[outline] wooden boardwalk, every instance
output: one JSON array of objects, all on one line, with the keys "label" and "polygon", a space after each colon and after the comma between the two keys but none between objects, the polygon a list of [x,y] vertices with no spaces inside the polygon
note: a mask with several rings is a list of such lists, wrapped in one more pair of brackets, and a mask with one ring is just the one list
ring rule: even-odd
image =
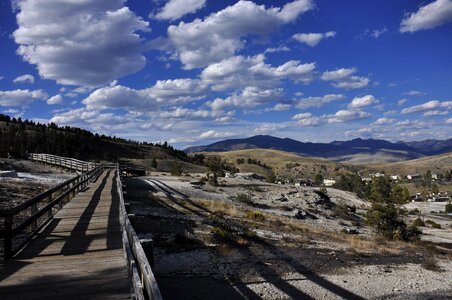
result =
[{"label": "wooden boardwalk", "polygon": [[55,216],[49,224],[25,249],[14,258],[6,263],[0,271],[0,299],[4,300],[9,299],[130,299],[130,279],[128,275],[122,242],[121,228],[119,218],[119,198],[114,180],[115,170],[107,170],[84,191],[80,193],[60,211]]}]

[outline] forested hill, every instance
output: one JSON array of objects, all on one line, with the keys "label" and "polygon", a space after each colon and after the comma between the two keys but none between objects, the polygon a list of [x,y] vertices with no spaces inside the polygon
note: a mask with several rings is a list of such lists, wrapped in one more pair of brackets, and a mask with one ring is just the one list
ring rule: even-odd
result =
[{"label": "forested hill", "polygon": [[36,123],[32,121],[13,118],[6,115],[0,114],[0,156],[10,155],[14,157],[25,157],[27,153],[46,153],[86,160],[101,160],[116,161],[122,158],[152,158],[169,159],[174,158],[186,161],[192,160],[183,151],[175,149],[166,143],[160,144],[156,144],[140,142],[102,135],[94,134],[92,132],[79,128],[66,126],[60,127],[53,123],[45,124]]}]

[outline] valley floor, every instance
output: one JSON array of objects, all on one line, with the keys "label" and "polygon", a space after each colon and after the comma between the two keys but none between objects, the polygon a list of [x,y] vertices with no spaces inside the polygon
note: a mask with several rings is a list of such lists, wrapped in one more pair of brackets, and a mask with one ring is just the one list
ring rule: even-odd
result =
[{"label": "valley floor", "polygon": [[[327,191],[333,203],[342,199],[357,207],[357,214],[352,221],[340,220],[334,215],[331,204],[309,188],[281,186],[254,181],[221,178],[219,187],[202,184],[197,177],[174,177],[155,174],[151,177],[128,178],[124,181],[131,213],[135,214],[134,226],[141,237],[153,238],[154,242],[154,271],[164,299],[380,299],[417,299],[446,298],[452,294],[452,266],[450,249],[436,250],[431,247],[372,239],[370,231],[362,224],[361,214],[366,205],[363,201],[348,193],[331,189]],[[355,228],[360,235],[350,235],[339,232],[344,228]]]}]

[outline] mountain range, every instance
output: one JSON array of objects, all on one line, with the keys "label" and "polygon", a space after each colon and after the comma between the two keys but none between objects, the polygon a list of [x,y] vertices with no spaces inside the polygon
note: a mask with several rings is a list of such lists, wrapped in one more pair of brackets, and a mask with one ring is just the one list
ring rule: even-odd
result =
[{"label": "mountain range", "polygon": [[190,147],[184,150],[186,153],[203,152],[219,152],[249,149],[272,149],[294,153],[305,156],[326,158],[338,161],[346,161],[357,162],[363,160],[369,160],[373,162],[394,161],[398,161],[452,152],[452,138],[445,140],[430,140],[406,142],[400,141],[393,143],[385,140],[367,139],[358,138],[347,141],[335,141],[328,143],[322,143],[302,142],[288,138],[282,138],[266,135],[257,135],[248,138],[238,139],[230,139],[217,142],[207,145]]}]

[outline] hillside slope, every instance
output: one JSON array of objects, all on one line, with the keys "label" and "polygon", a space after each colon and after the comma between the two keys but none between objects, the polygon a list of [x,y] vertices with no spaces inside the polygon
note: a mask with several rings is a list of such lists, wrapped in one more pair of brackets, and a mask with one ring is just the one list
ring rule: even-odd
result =
[{"label": "hillside slope", "polygon": [[86,160],[98,160],[117,161],[124,158],[132,158],[141,159],[145,158],[176,159],[189,161],[190,159],[184,151],[177,150],[165,143],[163,145],[135,141],[95,134],[83,129],[72,127],[60,127],[53,123],[45,125],[26,120],[24,121],[0,114],[0,156],[25,157],[27,153],[46,153]]},{"label": "hillside slope", "polygon": [[281,138],[265,135],[258,135],[242,139],[231,139],[217,142],[209,145],[192,147],[185,149],[186,153],[201,152],[219,152],[248,149],[271,149],[294,153],[305,156],[326,158],[340,162],[363,163],[393,162],[418,158],[428,155],[446,153],[452,151],[452,139],[441,141],[434,140],[419,142],[411,142],[407,143],[403,142],[392,143],[384,140],[364,139],[359,138],[348,141],[336,141],[329,143],[318,143],[302,142],[287,138]]},{"label": "hillside slope", "polygon": [[[202,152],[206,157],[215,155],[220,157],[228,163],[237,166],[241,172],[253,172],[264,175],[266,172],[265,168],[257,165],[247,163],[248,159],[251,159],[259,161],[263,164],[271,167],[274,173],[282,177],[289,178],[312,178],[319,173],[326,177],[330,177],[338,173],[347,172],[348,167],[329,160],[318,158],[305,157],[292,153],[277,150],[265,149],[248,149],[246,150],[239,150],[223,152]],[[244,159],[245,163],[241,164],[237,163],[237,159]]]}]

